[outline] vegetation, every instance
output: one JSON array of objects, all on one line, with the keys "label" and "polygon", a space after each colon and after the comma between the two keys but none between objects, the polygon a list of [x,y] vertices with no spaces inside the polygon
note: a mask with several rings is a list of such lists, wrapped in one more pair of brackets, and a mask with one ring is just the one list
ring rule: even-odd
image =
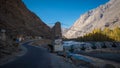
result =
[{"label": "vegetation", "polygon": [[108,28],[103,29],[105,30],[97,29],[93,30],[91,33],[87,34],[82,37],[79,37],[75,40],[80,41],[113,41],[111,42],[116,41],[120,41],[120,28],[118,27],[114,28],[116,29],[111,30]]}]

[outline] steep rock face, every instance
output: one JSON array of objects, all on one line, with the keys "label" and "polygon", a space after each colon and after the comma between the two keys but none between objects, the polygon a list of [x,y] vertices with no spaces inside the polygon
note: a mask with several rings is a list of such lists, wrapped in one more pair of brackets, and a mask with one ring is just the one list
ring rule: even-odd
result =
[{"label": "steep rock face", "polygon": [[12,31],[15,31],[21,34],[30,35],[36,35],[44,37],[50,38],[50,28],[44,23],[32,12],[28,10],[22,1],[23,0],[0,0],[0,28]]},{"label": "steep rock face", "polygon": [[52,37],[53,41],[55,39],[61,39],[62,37],[61,29],[61,25],[60,22],[56,22],[52,29],[51,28],[52,32]]},{"label": "steep rock face", "polygon": [[28,10],[22,1],[23,0],[0,0],[0,59],[1,57],[0,61],[0,65],[2,62],[2,58],[8,57],[8,55],[12,55],[12,54],[17,52],[18,54],[19,50],[20,52],[19,45],[16,41],[16,40],[20,34],[21,36],[23,35],[24,37],[31,36],[40,36],[44,38],[51,39],[51,29],[43,22],[32,12]]},{"label": "steep rock face", "polygon": [[68,28],[61,28],[62,32],[62,36],[64,36],[64,35],[68,30]]},{"label": "steep rock face", "polygon": [[91,32],[93,30],[98,28],[103,29],[106,27],[110,27],[108,28],[112,29],[117,26],[120,27],[120,0],[110,0],[109,2],[104,5],[102,5],[95,9],[89,11],[81,16],[74,24],[67,32],[67,33],[63,35],[67,38],[75,38],[85,35],[87,33]]}]

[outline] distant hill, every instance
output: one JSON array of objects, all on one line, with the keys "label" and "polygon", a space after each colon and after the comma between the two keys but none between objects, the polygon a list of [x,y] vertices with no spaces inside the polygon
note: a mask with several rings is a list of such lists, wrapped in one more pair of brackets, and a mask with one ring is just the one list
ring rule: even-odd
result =
[{"label": "distant hill", "polygon": [[116,27],[120,27],[120,0],[110,0],[109,2],[103,5],[101,5],[95,9],[89,11],[84,14],[77,20],[76,21],[72,27],[67,31],[68,32],[63,35],[67,38],[76,38],[82,36],[83,36],[88,33],[92,32],[94,29],[99,29],[97,28],[101,29],[105,29],[103,28],[107,27],[111,29],[115,28]]}]

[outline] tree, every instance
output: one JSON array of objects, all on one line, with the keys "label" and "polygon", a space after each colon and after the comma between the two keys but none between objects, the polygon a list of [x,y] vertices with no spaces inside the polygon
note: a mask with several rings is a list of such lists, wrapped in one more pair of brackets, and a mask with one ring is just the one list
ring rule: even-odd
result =
[{"label": "tree", "polygon": [[94,29],[92,32],[85,35],[81,37],[79,37],[78,36],[77,41],[112,41],[110,42],[116,41],[120,41],[120,27],[116,27],[115,29],[111,30],[108,28],[104,28],[104,30],[98,29]]}]

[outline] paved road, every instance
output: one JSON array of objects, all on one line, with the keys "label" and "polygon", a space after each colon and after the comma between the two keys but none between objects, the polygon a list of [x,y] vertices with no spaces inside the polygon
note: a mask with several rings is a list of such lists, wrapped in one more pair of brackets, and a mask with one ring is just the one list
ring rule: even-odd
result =
[{"label": "paved road", "polygon": [[13,61],[2,66],[0,66],[0,68],[52,68],[51,63],[50,55],[45,49],[41,48],[39,48],[31,46],[28,45],[29,41],[28,43],[24,43],[23,46],[25,46],[28,50],[28,51],[24,56],[20,57],[17,59]]}]

